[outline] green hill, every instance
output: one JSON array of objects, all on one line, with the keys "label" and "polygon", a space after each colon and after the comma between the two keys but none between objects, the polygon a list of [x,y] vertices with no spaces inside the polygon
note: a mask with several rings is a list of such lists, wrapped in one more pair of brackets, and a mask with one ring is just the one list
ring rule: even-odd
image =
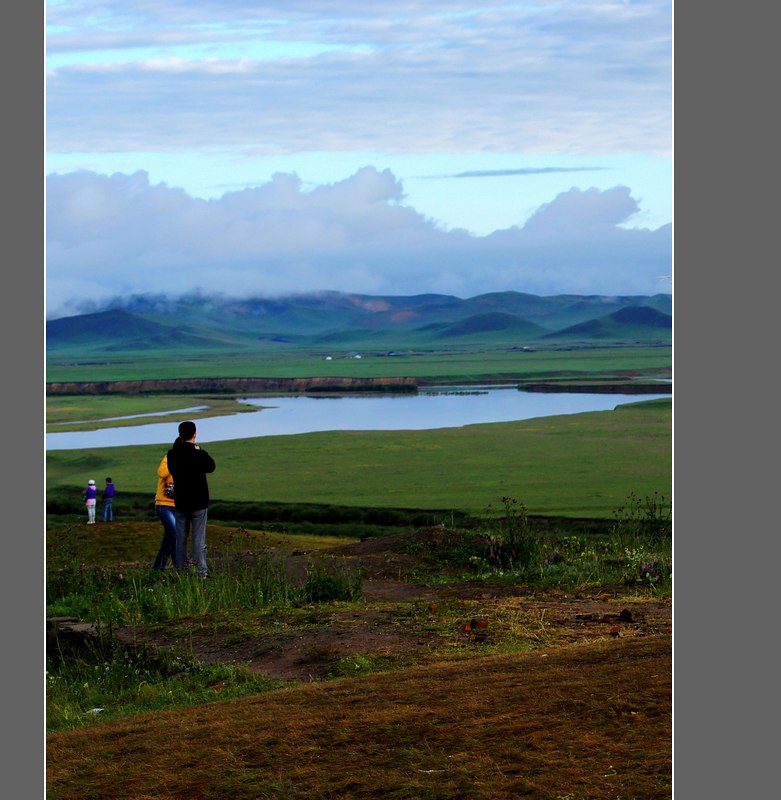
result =
[{"label": "green hill", "polygon": [[47,350],[76,350],[93,353],[175,349],[189,349],[193,350],[246,347],[246,336],[240,332],[201,326],[181,325],[174,319],[166,318],[154,319],[121,309],[114,309],[106,311],[58,319],[47,322]]},{"label": "green hill", "polygon": [[316,347],[338,345],[354,349],[369,347],[393,349],[474,342],[499,345],[519,339],[627,339],[655,341],[670,336],[671,316],[665,312],[672,304],[670,295],[609,297],[569,295],[541,296],[509,291],[463,299],[448,295],[380,296],[326,292],[271,298],[248,298],[240,300],[195,295],[176,298],[142,296],[112,300],[112,307],[103,311],[49,320],[46,332],[47,351],[76,357],[101,353],[202,350],[250,351],[262,348]]},{"label": "green hill", "polygon": [[437,339],[472,338],[490,336],[498,333],[529,338],[535,338],[544,333],[544,328],[512,314],[501,312],[490,312],[470,316],[458,322],[447,325],[436,331],[432,336]]},{"label": "green hill", "polygon": [[125,349],[130,342],[141,341],[150,342],[156,340],[164,340],[171,335],[174,330],[170,324],[148,319],[132,312],[119,309],[52,320],[46,323],[46,349],[87,348],[94,350]]},{"label": "green hill", "polygon": [[111,345],[115,343],[123,343],[129,340],[162,337],[170,334],[172,330],[171,325],[147,319],[137,314],[119,309],[62,318],[46,322],[47,346],[63,346],[73,344]]},{"label": "green hill", "polygon": [[650,307],[625,307],[609,315],[571,326],[556,332],[545,334],[541,338],[546,340],[577,339],[583,340],[628,339],[637,339],[646,340],[653,338],[667,341],[671,337],[672,317]]}]

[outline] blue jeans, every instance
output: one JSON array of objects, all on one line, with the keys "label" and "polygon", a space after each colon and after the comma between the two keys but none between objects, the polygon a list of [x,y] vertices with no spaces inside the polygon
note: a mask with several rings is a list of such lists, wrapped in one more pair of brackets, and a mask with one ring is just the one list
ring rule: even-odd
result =
[{"label": "blue jeans", "polygon": [[156,505],[155,510],[163,526],[163,536],[160,548],[153,564],[153,569],[165,570],[170,559],[175,565],[176,543],[176,524],[174,508],[170,506]]},{"label": "blue jeans", "polygon": [[207,508],[189,512],[175,511],[176,525],[176,549],[175,564],[178,570],[185,570],[187,566],[187,540],[190,532],[192,535],[192,557],[198,572],[199,577],[206,578],[208,574],[208,569],[206,561],[206,534]]},{"label": "blue jeans", "polygon": [[113,499],[109,498],[104,500],[103,505],[103,521],[113,521],[113,509],[112,507]]}]

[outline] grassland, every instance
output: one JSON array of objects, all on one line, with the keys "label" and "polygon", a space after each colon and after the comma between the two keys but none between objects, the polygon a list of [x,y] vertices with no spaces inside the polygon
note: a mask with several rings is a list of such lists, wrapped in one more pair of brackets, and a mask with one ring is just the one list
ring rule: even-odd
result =
[{"label": "grassland", "polygon": [[[352,377],[412,377],[439,383],[478,382],[484,380],[515,380],[526,377],[542,377],[560,374],[606,376],[624,372],[669,376],[672,360],[672,348],[668,345],[655,347],[596,347],[565,349],[543,349],[532,351],[474,347],[469,349],[404,351],[392,356],[377,350],[361,350],[362,359],[349,358],[346,353],[335,350],[310,351],[284,346],[245,352],[181,352],[173,360],[166,352],[144,351],[94,357],[64,358],[58,354],[49,354],[46,381],[102,381],[210,377],[249,377],[292,378],[329,376]],[[332,361],[325,361],[325,355],[333,355]]]},{"label": "grassland", "polygon": [[[669,399],[620,406],[617,410],[429,431],[328,432],[268,437],[204,444],[219,466],[209,480],[212,497],[225,500],[448,509],[479,513],[505,494],[523,499],[531,513],[558,516],[604,518],[631,493],[671,495],[671,403]],[[154,492],[155,471],[166,447],[151,445],[48,452],[46,462],[47,490],[69,488],[78,494],[88,478],[111,475],[119,490],[114,512],[121,516],[122,492]]]}]

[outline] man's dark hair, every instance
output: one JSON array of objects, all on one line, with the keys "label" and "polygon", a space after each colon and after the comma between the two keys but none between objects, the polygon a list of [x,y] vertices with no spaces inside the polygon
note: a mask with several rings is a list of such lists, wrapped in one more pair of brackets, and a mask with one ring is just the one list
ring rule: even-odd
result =
[{"label": "man's dark hair", "polygon": [[188,441],[192,439],[196,432],[196,426],[194,422],[190,421],[184,421],[179,424],[178,431],[180,436],[183,441]]}]

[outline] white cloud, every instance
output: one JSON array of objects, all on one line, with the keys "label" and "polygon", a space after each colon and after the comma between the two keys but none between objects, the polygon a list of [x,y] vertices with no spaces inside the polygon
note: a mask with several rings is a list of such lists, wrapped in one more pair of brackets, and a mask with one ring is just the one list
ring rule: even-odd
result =
[{"label": "white cloud", "polygon": [[391,172],[367,166],[344,180],[305,192],[296,175],[280,174],[258,188],[232,192],[212,200],[197,199],[164,184],[151,185],[145,172],[105,176],[86,171],[47,177],[47,313],[52,317],[74,312],[81,301],[101,301],[117,295],[150,292],[177,295],[197,289],[229,296],[268,295],[320,290],[334,290],[381,294],[446,293],[466,297],[490,291],[514,290],[536,293],[652,294],[663,290],[657,277],[670,271],[672,243],[670,225],[654,231],[618,227],[639,210],[627,188],[563,192],[536,212],[523,227],[513,227],[480,238],[460,230],[446,231],[404,203],[403,187]]}]

